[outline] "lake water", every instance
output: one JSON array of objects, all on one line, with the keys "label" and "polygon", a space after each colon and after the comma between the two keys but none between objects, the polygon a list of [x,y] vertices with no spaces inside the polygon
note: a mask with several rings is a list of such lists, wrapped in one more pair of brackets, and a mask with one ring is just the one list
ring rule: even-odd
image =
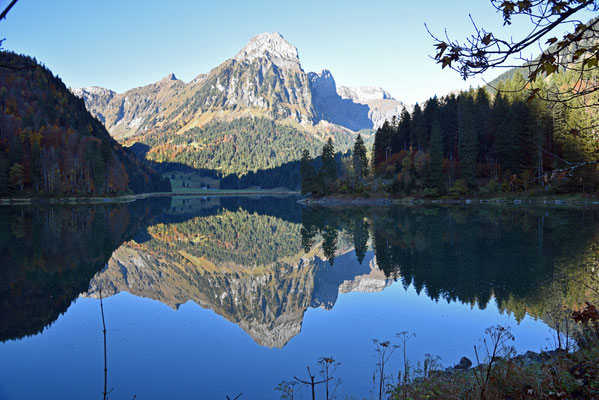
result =
[{"label": "lake water", "polygon": [[[107,387],[110,399],[234,399],[280,399],[277,384],[297,377],[307,379],[306,366],[318,375],[317,358],[329,355],[340,363],[334,375],[342,380],[337,389],[337,397],[371,398],[376,363],[373,338],[398,343],[395,333],[406,331],[414,335],[407,344],[407,358],[415,365],[428,354],[439,356],[444,367],[456,364],[463,355],[475,360],[473,345],[480,345],[487,327],[499,324],[511,327],[517,352],[554,347],[551,312],[562,304],[579,304],[585,292],[580,280],[597,256],[598,213],[596,208],[558,208],[494,205],[361,207],[322,209],[300,206],[294,197],[177,197],[140,200],[132,203],[103,205],[0,207],[0,399],[101,399],[104,388],[104,353],[100,299],[101,290],[107,329]],[[395,377],[404,361],[400,351],[395,352],[385,369]],[[296,398],[309,398],[309,388],[302,388]]]}]

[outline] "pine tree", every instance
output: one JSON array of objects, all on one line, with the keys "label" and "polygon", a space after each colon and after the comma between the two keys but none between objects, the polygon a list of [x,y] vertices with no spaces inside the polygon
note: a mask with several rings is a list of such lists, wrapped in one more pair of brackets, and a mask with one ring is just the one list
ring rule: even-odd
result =
[{"label": "pine tree", "polygon": [[438,120],[435,119],[432,125],[429,152],[430,159],[429,168],[429,173],[428,175],[430,187],[436,188],[443,191],[443,177],[442,168],[444,151],[443,150],[443,143],[441,127]]},{"label": "pine tree", "polygon": [[373,168],[375,168],[381,163],[386,161],[390,155],[391,149],[391,142],[394,135],[394,127],[386,120],[381,127],[377,131],[375,135],[375,139],[373,147]]},{"label": "pine tree", "polygon": [[5,194],[9,192],[9,164],[8,159],[6,155],[3,151],[0,151],[0,194]]},{"label": "pine tree", "polygon": [[410,129],[411,139],[410,137],[411,146],[416,149],[419,150],[423,149],[426,141],[427,132],[426,131],[426,122],[421,108],[418,102],[414,107],[411,119],[411,125]]},{"label": "pine tree", "polygon": [[302,157],[300,163],[301,190],[301,193],[304,194],[314,191],[315,182],[315,171],[313,165],[312,166],[313,160],[310,155],[308,150],[303,150]]},{"label": "pine tree", "polygon": [[360,217],[355,220],[353,227],[353,238],[354,244],[355,254],[359,263],[361,264],[366,254],[367,249],[368,245],[369,233],[369,225],[368,221]]},{"label": "pine tree", "polygon": [[368,162],[366,148],[362,139],[361,135],[358,135],[355,142],[352,157],[354,175],[358,181],[364,178],[368,175]]},{"label": "pine tree", "polygon": [[321,172],[322,180],[324,184],[325,191],[328,193],[330,190],[333,183],[337,177],[337,169],[336,165],[335,156],[334,146],[331,138],[329,137],[327,143],[323,146],[321,158],[322,160],[322,168]]},{"label": "pine tree", "polygon": [[491,112],[489,96],[485,88],[481,87],[476,91],[475,110],[475,126],[477,138],[478,150],[478,158],[482,160],[484,156],[488,153],[489,138],[492,134],[491,125]]},{"label": "pine tree", "polygon": [[396,133],[393,138],[392,144],[391,145],[392,149],[392,153],[398,153],[403,150],[408,150],[410,145],[411,129],[411,116],[407,109],[404,108],[401,113]]},{"label": "pine tree", "polygon": [[473,102],[470,97],[463,97],[459,104],[459,155],[461,178],[465,180],[473,188],[476,184],[476,172],[477,150],[477,139],[476,130],[474,125]]}]

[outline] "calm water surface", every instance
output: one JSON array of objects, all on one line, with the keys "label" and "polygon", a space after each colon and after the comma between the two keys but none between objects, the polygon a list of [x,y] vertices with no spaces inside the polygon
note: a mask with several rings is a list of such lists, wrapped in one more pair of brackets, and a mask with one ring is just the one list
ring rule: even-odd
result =
[{"label": "calm water surface", "polygon": [[[397,341],[393,335],[404,330],[416,335],[408,342],[407,356],[416,365],[427,353],[441,357],[442,366],[455,365],[463,355],[474,360],[473,345],[479,344],[487,327],[499,324],[511,326],[519,353],[553,346],[552,322],[548,313],[558,305],[580,301],[584,291],[577,280],[595,259],[599,212],[593,208],[568,209],[518,206],[358,207],[330,210],[301,207],[293,197],[225,197],[219,198],[175,197],[143,200],[128,204],[70,206],[0,207],[0,399],[101,399],[104,386],[103,339],[99,297],[102,290],[107,328],[108,387],[111,399],[223,399],[243,393],[240,399],[277,399],[275,388],[282,381],[306,376],[306,366],[317,372],[317,358],[330,355],[341,364],[335,374],[342,379],[337,394],[369,398],[376,361],[372,339]],[[398,351],[387,368],[395,375],[403,361]],[[305,387],[300,398],[309,398]]]}]

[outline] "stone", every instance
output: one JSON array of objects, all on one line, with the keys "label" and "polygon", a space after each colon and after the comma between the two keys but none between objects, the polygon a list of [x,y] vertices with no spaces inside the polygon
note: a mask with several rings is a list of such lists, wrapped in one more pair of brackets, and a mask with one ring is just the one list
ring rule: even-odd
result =
[{"label": "stone", "polygon": [[459,363],[454,366],[454,369],[461,370],[465,370],[469,369],[472,365],[472,362],[466,357],[462,357],[459,362]]}]

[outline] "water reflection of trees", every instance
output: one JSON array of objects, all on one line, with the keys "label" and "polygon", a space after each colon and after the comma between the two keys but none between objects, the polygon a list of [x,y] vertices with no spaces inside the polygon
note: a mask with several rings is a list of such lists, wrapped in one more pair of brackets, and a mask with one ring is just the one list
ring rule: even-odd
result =
[{"label": "water reflection of trees", "polygon": [[485,308],[493,296],[501,309],[507,307],[519,316],[536,307],[537,315],[542,315],[544,307],[539,307],[540,303],[553,296],[548,290],[556,287],[555,281],[565,282],[569,289],[563,289],[560,298],[565,302],[575,302],[573,292],[584,292],[580,285],[572,284],[574,276],[580,275],[581,263],[594,266],[595,254],[591,247],[599,232],[596,225],[599,214],[596,209],[556,209],[488,206],[484,207],[414,207],[409,207],[332,209],[304,208],[302,218],[302,243],[305,250],[309,250],[320,236],[324,252],[332,263],[335,252],[334,243],[335,231],[348,232],[353,238],[356,256],[361,263],[370,238],[378,266],[387,276],[401,281],[405,287],[413,285],[418,292],[424,291],[432,299],[470,303]]},{"label": "water reflection of trees", "polygon": [[133,238],[156,213],[169,205],[170,199],[143,200],[126,204],[57,206],[0,207],[0,342],[38,333],[58,318],[81,293],[87,290],[92,277],[105,266],[113,251],[126,240]]}]

